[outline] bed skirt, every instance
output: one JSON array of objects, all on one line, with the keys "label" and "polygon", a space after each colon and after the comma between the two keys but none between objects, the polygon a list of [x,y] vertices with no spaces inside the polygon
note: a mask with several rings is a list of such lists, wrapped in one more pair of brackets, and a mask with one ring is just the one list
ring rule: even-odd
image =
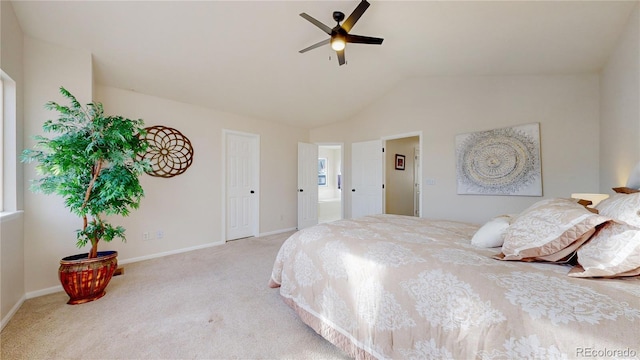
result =
[{"label": "bed skirt", "polygon": [[374,360],[377,358],[359,346],[347,336],[338,331],[322,320],[296,304],[293,300],[282,296],[283,301],[292,308],[302,321],[310,327],[317,333],[343,351],[349,356],[355,359],[364,360]]}]

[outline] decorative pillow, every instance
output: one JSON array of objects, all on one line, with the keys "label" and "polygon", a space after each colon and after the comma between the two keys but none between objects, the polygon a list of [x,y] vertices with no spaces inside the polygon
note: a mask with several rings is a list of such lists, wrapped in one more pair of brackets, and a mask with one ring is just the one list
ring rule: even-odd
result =
[{"label": "decorative pillow", "polygon": [[628,224],[612,221],[602,226],[592,238],[577,251],[578,263],[569,273],[569,276],[578,277],[613,277],[632,276],[640,274],[640,228]]},{"label": "decorative pillow", "polygon": [[526,260],[563,261],[572,256],[573,252],[593,234],[597,225],[607,222],[609,218],[590,212],[583,206],[579,204],[573,199],[557,198],[542,200],[534,204],[520,214],[506,230],[501,258],[505,260]]},{"label": "decorative pillow", "polygon": [[609,217],[632,225],[640,228],[640,192],[627,194],[623,193],[617,193],[599,203],[596,207],[601,215]]},{"label": "decorative pillow", "polygon": [[474,235],[471,240],[471,244],[479,247],[488,248],[497,247],[502,246],[505,232],[509,226],[511,218],[509,215],[502,215],[494,218],[484,224]]}]

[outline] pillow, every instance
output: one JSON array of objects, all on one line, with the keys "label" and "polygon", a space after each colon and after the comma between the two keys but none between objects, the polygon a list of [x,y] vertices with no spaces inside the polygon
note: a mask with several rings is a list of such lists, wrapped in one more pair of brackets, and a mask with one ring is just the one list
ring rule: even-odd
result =
[{"label": "pillow", "polygon": [[473,236],[471,240],[471,244],[479,247],[488,248],[497,247],[502,246],[505,232],[509,226],[511,218],[509,215],[502,215],[494,218],[484,224]]},{"label": "pillow", "polygon": [[640,192],[627,194],[625,193],[617,193],[599,203],[596,207],[601,215],[610,217],[610,218],[624,222],[637,227],[640,227]]},{"label": "pillow", "polygon": [[571,257],[574,251],[594,233],[596,226],[606,222],[611,219],[589,211],[573,199],[556,198],[543,200],[534,204],[520,214],[513,222],[506,231],[500,259],[509,260],[535,260],[559,262]]},{"label": "pillow", "polygon": [[602,226],[592,238],[577,251],[577,257],[578,265],[571,269],[568,275],[574,277],[613,277],[632,276],[640,274],[640,228],[628,224],[612,221]]}]

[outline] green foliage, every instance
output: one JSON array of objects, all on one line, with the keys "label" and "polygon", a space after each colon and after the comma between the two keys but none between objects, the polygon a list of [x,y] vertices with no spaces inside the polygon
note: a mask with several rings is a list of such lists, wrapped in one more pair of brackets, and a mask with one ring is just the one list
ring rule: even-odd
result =
[{"label": "green foliage", "polygon": [[58,195],[64,198],[65,205],[73,213],[83,218],[84,225],[82,230],[77,230],[77,244],[80,248],[91,241],[93,254],[96,250],[98,241],[102,240],[107,242],[119,237],[125,242],[124,230],[121,226],[115,227],[101,220],[103,215],[128,216],[132,208],[137,210],[144,192],[139,182],[139,176],[146,170],[150,169],[149,163],[141,158],[147,150],[148,144],[144,138],[145,132],[143,119],[132,120],[119,116],[105,116],[101,103],[90,103],[83,107],[71,93],[61,86],[60,93],[71,102],[69,107],[50,101],[45,105],[46,109],[59,112],[56,120],[47,120],[42,126],[44,133],[57,133],[54,137],[35,136],[36,144],[34,148],[23,150],[21,160],[27,163],[36,162],[36,170],[41,177],[31,183],[31,191]]}]

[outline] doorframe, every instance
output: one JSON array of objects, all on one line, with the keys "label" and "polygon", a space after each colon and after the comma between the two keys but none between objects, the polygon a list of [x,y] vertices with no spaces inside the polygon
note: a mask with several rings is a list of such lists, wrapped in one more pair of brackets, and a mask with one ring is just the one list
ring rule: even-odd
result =
[{"label": "doorframe", "polygon": [[345,219],[345,197],[344,193],[345,185],[344,166],[345,152],[345,147],[343,142],[321,142],[319,143],[315,143],[318,147],[323,146],[340,146],[340,165],[341,181],[340,198],[341,220]]},{"label": "doorframe", "polygon": [[257,237],[259,236],[260,219],[260,199],[261,195],[260,188],[260,135],[252,133],[223,129],[222,150],[221,148],[222,160],[222,182],[222,199],[221,203],[222,207],[221,216],[222,220],[221,233],[221,238],[223,243],[227,242],[226,236],[227,203],[227,174],[226,170],[227,158],[227,153],[226,149],[227,145],[227,139],[229,135],[235,135],[251,137],[256,141],[255,146],[256,154],[253,165],[255,186],[257,195],[256,198],[256,203],[253,216],[254,222],[252,226],[252,236]]},{"label": "doorframe", "polygon": [[[386,142],[389,140],[395,140],[405,138],[414,137],[418,137],[418,143],[419,150],[421,157],[420,161],[422,162],[423,146],[423,131],[414,131],[416,132],[411,132],[394,135],[386,136],[381,137],[383,147],[386,151],[387,146]],[[383,156],[383,182],[384,186],[383,193],[383,204],[382,204],[384,213],[386,213],[386,185],[384,179],[386,179],[386,156]],[[418,189],[422,197],[423,192],[422,190],[423,186],[422,175],[423,170],[423,166],[420,166],[421,170],[418,175],[419,185]],[[419,205],[419,216],[421,217],[423,213],[423,204],[424,202],[421,197]],[[413,186],[414,190],[415,192],[415,186]]]}]

